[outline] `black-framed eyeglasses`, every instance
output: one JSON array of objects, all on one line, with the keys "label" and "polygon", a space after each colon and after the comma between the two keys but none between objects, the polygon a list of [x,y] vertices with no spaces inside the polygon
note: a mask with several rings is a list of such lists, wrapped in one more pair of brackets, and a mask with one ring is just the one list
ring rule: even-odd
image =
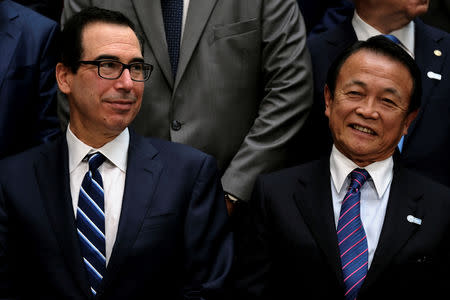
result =
[{"label": "black-framed eyeglasses", "polygon": [[143,82],[147,80],[153,70],[153,66],[150,64],[142,62],[133,62],[129,64],[125,64],[119,61],[115,60],[96,60],[92,61],[78,61],[82,64],[87,64],[94,65],[98,67],[98,75],[102,78],[111,80],[118,79],[123,73],[124,69],[128,69],[130,73],[131,80],[139,82]]}]

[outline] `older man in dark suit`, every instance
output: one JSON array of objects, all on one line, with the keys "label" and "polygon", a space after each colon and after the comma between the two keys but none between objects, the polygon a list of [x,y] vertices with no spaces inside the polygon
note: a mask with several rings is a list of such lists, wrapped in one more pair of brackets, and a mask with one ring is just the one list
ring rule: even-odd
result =
[{"label": "older man in dark suit", "polygon": [[134,25],[121,13],[91,7],[75,15],[66,23],[63,34],[63,60],[55,67],[59,87],[68,97],[71,108],[70,124],[64,137],[5,160],[0,164],[0,299],[140,299],[144,298],[165,299],[217,299],[229,272],[233,254],[232,236],[227,225],[228,218],[215,159],[188,146],[139,136],[127,128],[141,107],[145,80],[150,77],[152,66],[144,62],[141,46],[134,31]]},{"label": "older man in dark suit", "polygon": [[[299,137],[297,158],[304,160],[308,157],[313,158],[330,151],[332,142],[328,129],[327,120],[324,114],[325,107],[323,93],[327,71],[333,60],[341,51],[358,40],[365,40],[372,36],[383,34],[391,34],[402,45],[415,60],[421,71],[423,90],[419,115],[413,123],[401,146],[401,157],[407,167],[414,169],[429,177],[450,187],[450,157],[448,153],[450,146],[450,103],[448,95],[450,95],[450,34],[427,25],[417,18],[427,11],[429,1],[421,1],[409,0],[402,1],[392,0],[355,0],[355,12],[343,23],[335,28],[321,34],[312,36],[307,42],[311,52],[313,63],[314,85],[314,106],[306,125],[307,129]],[[311,140],[310,147],[304,147],[303,140]]]},{"label": "older man in dark suit", "polygon": [[375,37],[363,42],[359,42],[338,56],[330,68],[325,89],[326,112],[334,142],[331,154],[323,159],[260,177],[256,184],[250,212],[251,217],[245,233],[239,236],[236,294],[243,299],[431,299],[448,294],[450,277],[448,270],[450,266],[450,189],[404,167],[394,158],[398,142],[407,131],[418,112],[421,91],[420,72],[411,57],[399,46],[382,37]]}]

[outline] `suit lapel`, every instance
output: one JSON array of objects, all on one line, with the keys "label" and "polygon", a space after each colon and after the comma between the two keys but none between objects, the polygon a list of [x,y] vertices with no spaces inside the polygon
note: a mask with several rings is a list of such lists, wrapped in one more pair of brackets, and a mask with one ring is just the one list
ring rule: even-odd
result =
[{"label": "suit lapel", "polygon": [[328,57],[331,63],[338,54],[351,45],[357,41],[356,33],[354,31],[353,27],[351,23],[351,17],[338,26],[334,30],[330,30],[324,37],[330,46],[336,49],[332,51],[328,51],[328,53],[334,53],[334,57]]},{"label": "suit lapel", "polygon": [[[431,72],[438,74],[442,74],[442,69],[445,64],[447,53],[447,49],[443,49],[440,47],[439,42],[444,36],[439,32],[429,30],[423,22],[419,20],[415,20],[415,60],[421,71],[422,87],[422,98],[421,109],[418,115],[411,125],[408,131],[408,134],[405,138],[404,144],[405,150],[407,147],[408,137],[412,135],[415,127],[421,118],[425,109],[429,102],[433,97],[433,92],[437,90],[436,87],[440,82],[440,80],[429,78],[428,73]],[[435,50],[439,50],[442,54],[440,56],[435,54]]]},{"label": "suit lapel", "polygon": [[189,61],[198,42],[204,31],[207,22],[212,12],[217,0],[190,0],[188,12],[180,52],[180,56],[178,69],[175,82],[174,90],[176,89],[185,71]]},{"label": "suit lapel", "polygon": [[15,20],[20,17],[17,12],[10,7],[9,3],[4,1],[0,1],[0,51],[2,58],[0,61],[0,87],[1,87],[6,76],[8,67],[12,56],[15,52],[19,39],[22,33],[19,27],[15,25]]},{"label": "suit lapel", "polygon": [[130,129],[130,142],[124,193],[121,214],[116,240],[107,269],[107,272],[102,283],[107,289],[107,285],[112,284],[131,249],[136,239],[150,204],[154,192],[158,184],[159,178],[163,167],[161,162],[156,159],[158,151],[152,146],[148,140],[136,135]]},{"label": "suit lapel", "polygon": [[139,21],[142,25],[141,27],[144,32],[145,37],[163,74],[170,86],[173,88],[174,82],[171,69],[167,43],[165,36],[164,24],[162,16],[160,0],[132,0]]},{"label": "suit lapel", "polygon": [[68,164],[68,150],[66,140],[64,135],[55,142],[49,144],[42,152],[41,158],[35,165],[36,176],[44,204],[52,226],[60,246],[68,268],[72,273],[76,281],[85,294],[90,298],[89,284],[87,280],[78,241],[76,230],[75,219],[70,192],[70,184]]},{"label": "suit lapel", "polygon": [[407,220],[407,216],[410,215],[422,219],[424,216],[424,212],[418,204],[423,195],[420,189],[420,184],[415,184],[409,180],[406,172],[400,167],[394,167],[394,177],[391,186],[387,208],[384,222],[377,247],[374,256],[372,263],[362,288],[362,291],[375,282],[390,263],[392,259],[419,227]]},{"label": "suit lapel", "polygon": [[[339,283],[343,282],[339,254],[338,244],[332,202],[329,162],[328,158],[323,158],[317,166],[317,164],[312,165],[313,167],[303,173],[299,180],[299,189],[294,195],[295,200],[302,215],[305,221],[308,225],[314,237],[326,258],[328,263],[334,272]],[[321,178],[324,180],[317,181],[316,178]]]}]

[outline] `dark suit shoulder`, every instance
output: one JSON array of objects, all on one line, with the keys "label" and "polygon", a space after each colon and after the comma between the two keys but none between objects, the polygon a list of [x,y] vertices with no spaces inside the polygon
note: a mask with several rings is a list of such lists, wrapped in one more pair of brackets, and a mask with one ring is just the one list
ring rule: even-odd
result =
[{"label": "dark suit shoulder", "polygon": [[147,140],[157,149],[161,152],[166,155],[180,155],[186,157],[191,157],[191,158],[211,156],[199,150],[188,145],[156,138],[148,137]]},{"label": "dark suit shoulder", "polygon": [[34,29],[36,32],[36,26],[41,27],[53,27],[59,25],[55,21],[48,18],[30,8],[24,6],[20,4],[13,1],[5,0],[5,4],[8,8],[9,12],[9,16],[15,19],[18,15],[18,20],[25,28]]},{"label": "dark suit shoulder", "polygon": [[426,176],[414,170],[409,169],[404,167],[402,167],[397,171],[400,174],[397,176],[402,176],[404,181],[408,182],[408,189],[417,189],[427,194],[438,195],[446,196],[450,204],[450,187],[438,182],[433,179]]},{"label": "dark suit shoulder", "polygon": [[59,137],[57,139],[28,149],[24,151],[4,158],[0,160],[0,181],[5,182],[17,180],[21,178],[25,174],[29,175],[33,172],[33,168],[42,158],[46,156],[52,158],[59,156],[60,152],[58,152],[57,147],[62,141]]},{"label": "dark suit shoulder", "polygon": [[421,36],[425,36],[429,37],[438,42],[442,42],[443,41],[447,43],[450,43],[450,33],[447,32],[440,29],[424,23],[424,22],[419,19],[414,19],[416,29],[418,32],[418,38],[420,39]]},{"label": "dark suit shoulder", "polygon": [[[210,161],[217,167],[217,162],[215,158],[210,155],[190,146],[183,144],[152,137],[144,137],[131,131],[130,146],[139,147],[146,149],[149,147],[155,150],[158,159],[168,165],[177,166],[180,170],[182,167],[187,168],[197,165],[202,164],[206,161]],[[138,152],[142,151],[141,148]]]},{"label": "dark suit shoulder", "polygon": [[305,183],[312,180],[317,176],[321,176],[326,175],[327,169],[329,173],[329,168],[327,162],[327,158],[321,158],[323,159],[310,161],[305,163],[288,168],[282,169],[274,172],[263,174],[261,175],[259,180],[265,183],[265,185],[272,186],[289,186],[296,182]]}]

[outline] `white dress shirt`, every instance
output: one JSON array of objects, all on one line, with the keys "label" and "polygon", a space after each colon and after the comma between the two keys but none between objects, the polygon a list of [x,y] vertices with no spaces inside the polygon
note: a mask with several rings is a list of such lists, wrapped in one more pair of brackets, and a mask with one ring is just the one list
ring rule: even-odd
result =
[{"label": "white dress shirt", "polygon": [[[389,33],[389,34],[393,35],[398,38],[407,52],[414,58],[415,35],[415,31],[414,22],[410,21],[407,25],[399,29]],[[352,24],[358,40],[363,41],[368,39],[373,36],[374,36],[383,34],[361,19],[359,15],[355,12],[352,20]]]},{"label": "white dress shirt", "polygon": [[190,0],[184,0],[183,3],[183,11],[182,24],[182,28],[180,42],[181,43],[183,37],[185,26],[189,5]]},{"label": "white dress shirt", "polygon": [[98,149],[92,148],[81,141],[71,132],[69,123],[66,135],[68,145],[69,161],[70,185],[71,194],[74,213],[76,218],[77,207],[80,189],[84,177],[89,168],[86,160],[84,160],[87,154],[95,152],[100,152],[107,158],[103,164],[98,169],[102,177],[104,191],[105,229],[106,255],[106,260],[108,264],[116,237],[121,211],[125,182],[129,141],[129,133],[127,128],[118,136],[113,140]]},{"label": "white dress shirt", "polygon": [[[367,238],[368,248],[368,262],[370,267],[378,242],[385,216],[393,174],[393,160],[390,156],[388,159],[370,164],[364,168],[370,175],[370,177],[360,190],[361,192],[360,212],[361,218]],[[349,174],[356,168],[360,168],[355,163],[345,156],[333,145],[330,160],[331,186],[335,223],[337,229],[341,206],[350,182]]]}]

